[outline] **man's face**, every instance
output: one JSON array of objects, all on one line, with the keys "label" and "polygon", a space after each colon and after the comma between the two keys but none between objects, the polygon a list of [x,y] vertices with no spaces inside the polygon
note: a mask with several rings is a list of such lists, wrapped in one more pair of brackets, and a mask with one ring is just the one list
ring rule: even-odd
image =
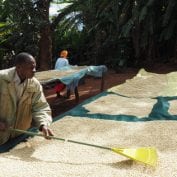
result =
[{"label": "man's face", "polygon": [[29,61],[18,66],[17,67],[18,73],[21,79],[28,79],[33,77],[36,71],[36,62],[34,58],[31,58]]}]

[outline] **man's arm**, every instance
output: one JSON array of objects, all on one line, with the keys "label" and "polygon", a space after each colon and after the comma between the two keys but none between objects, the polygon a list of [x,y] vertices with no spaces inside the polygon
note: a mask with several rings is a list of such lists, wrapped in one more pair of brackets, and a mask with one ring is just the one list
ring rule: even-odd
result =
[{"label": "man's arm", "polygon": [[42,87],[43,86],[39,85],[39,89],[37,89],[38,91],[34,93],[32,100],[32,114],[33,120],[35,124],[39,129],[41,131],[42,131],[45,136],[46,137],[50,135],[53,135],[53,133],[49,128],[50,124],[52,123],[51,110],[48,103],[47,102],[43,92]]}]

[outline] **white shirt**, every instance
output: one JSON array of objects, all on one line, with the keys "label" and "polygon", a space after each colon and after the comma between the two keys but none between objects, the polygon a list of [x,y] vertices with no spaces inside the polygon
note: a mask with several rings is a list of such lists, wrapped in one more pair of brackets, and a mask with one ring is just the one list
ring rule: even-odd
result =
[{"label": "white shirt", "polygon": [[61,68],[69,65],[69,63],[67,59],[65,58],[58,58],[55,65],[55,69],[61,69]]},{"label": "white shirt", "polygon": [[27,84],[27,79],[23,82],[21,84],[21,81],[16,71],[15,74],[15,75],[13,80],[15,85],[15,89],[17,94],[17,100],[19,101],[23,94],[25,88]]}]

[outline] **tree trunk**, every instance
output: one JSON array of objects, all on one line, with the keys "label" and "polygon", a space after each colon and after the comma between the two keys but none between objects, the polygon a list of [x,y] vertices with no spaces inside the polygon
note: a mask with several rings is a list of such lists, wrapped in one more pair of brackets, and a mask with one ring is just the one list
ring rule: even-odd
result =
[{"label": "tree trunk", "polygon": [[43,22],[41,25],[40,33],[39,48],[39,57],[38,64],[39,70],[46,70],[51,69],[52,59],[52,45],[51,28],[49,18],[49,9],[51,0],[40,0],[38,5],[40,13],[41,13],[41,17]]},{"label": "tree trunk", "polygon": [[47,70],[51,69],[52,65],[52,43],[50,27],[49,25],[44,27],[41,30],[41,37],[39,43],[39,70]]},{"label": "tree trunk", "polygon": [[177,36],[176,39],[176,43],[174,49],[174,60],[176,64],[177,62]]},{"label": "tree trunk", "polygon": [[135,21],[135,26],[133,30],[132,29],[132,33],[133,47],[135,52],[136,64],[139,64],[143,61],[140,61],[140,54],[141,56],[140,51],[140,33],[141,35],[140,30],[140,25],[138,21]]},{"label": "tree trunk", "polygon": [[147,66],[152,67],[155,61],[155,55],[156,57],[155,52],[155,45],[153,36],[150,36],[149,39],[148,46],[146,51],[148,52],[144,54],[146,54],[146,58],[145,62]]}]

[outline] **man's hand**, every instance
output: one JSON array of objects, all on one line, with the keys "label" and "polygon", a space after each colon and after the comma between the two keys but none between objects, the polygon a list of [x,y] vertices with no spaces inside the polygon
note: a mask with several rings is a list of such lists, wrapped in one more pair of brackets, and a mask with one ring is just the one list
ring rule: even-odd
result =
[{"label": "man's hand", "polygon": [[53,136],[54,135],[51,129],[50,130],[47,126],[43,125],[40,127],[40,129],[43,133],[46,139],[52,139],[48,136]]},{"label": "man's hand", "polygon": [[0,131],[4,131],[8,129],[8,127],[6,123],[2,122],[0,122]]}]

